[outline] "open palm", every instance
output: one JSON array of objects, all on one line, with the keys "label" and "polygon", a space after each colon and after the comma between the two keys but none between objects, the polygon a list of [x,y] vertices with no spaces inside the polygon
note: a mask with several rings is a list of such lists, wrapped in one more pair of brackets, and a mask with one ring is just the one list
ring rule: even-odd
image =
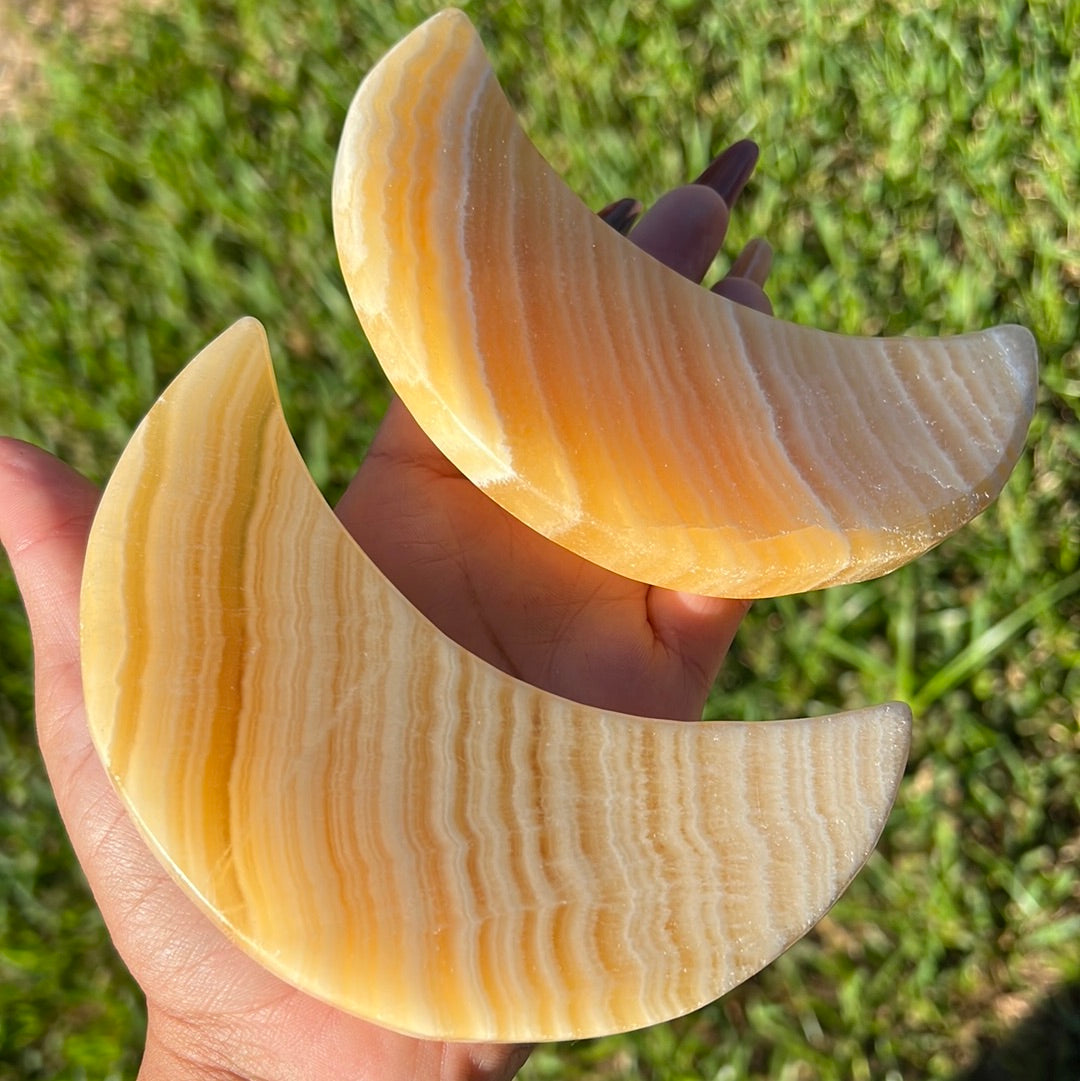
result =
[{"label": "open palm", "polygon": [[[62,816],[114,942],[147,996],[149,1032],[140,1078],[423,1079],[499,1079],[513,1076],[529,1048],[475,1044],[441,1044],[399,1035],[346,1015],[290,988],[241,953],[187,899],[151,855],[116,796],[90,742],[82,699],[78,635],[78,596],[87,537],[99,494],[92,485],[46,453],[12,440],[0,440],[0,535],[22,590],[33,633],[39,740]],[[528,530],[480,493],[441,456],[401,405],[394,402],[338,512],[342,521],[392,581],[436,624],[470,650],[537,686],[604,708],[675,718],[696,718],[744,610],[743,603],[693,597],[632,582],[595,567]],[[678,189],[659,201],[633,232],[634,241],[688,277],[701,279],[724,237],[729,209],[753,166],[753,148],[741,143],[719,159],[694,186]],[[767,268],[767,248],[751,246],[719,289],[738,301],[769,309],[761,287]]]}]

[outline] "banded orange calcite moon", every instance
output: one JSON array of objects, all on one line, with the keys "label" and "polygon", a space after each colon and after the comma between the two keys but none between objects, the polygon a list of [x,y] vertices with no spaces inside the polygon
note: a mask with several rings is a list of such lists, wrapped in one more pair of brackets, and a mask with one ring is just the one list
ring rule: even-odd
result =
[{"label": "banded orange calcite moon", "polygon": [[431,18],[388,53],[363,81],[348,114],[334,177],[334,221],[341,266],[362,325],[389,379],[423,429],[461,471],[521,521],[589,560],[630,578],[704,594],[747,597],[783,594],[880,575],[917,556],[968,521],[997,495],[1022,450],[1034,403],[1037,364],[1033,336],[1016,325],[936,340],[847,338],[776,320],[716,296],[656,262],[598,219],[571,193],[529,142],[496,80],[478,37],[462,12],[450,10]]},{"label": "banded orange calcite moon", "polygon": [[286,430],[261,326],[245,319],[208,346],[171,385],[135,433],[105,490],[89,539],[81,598],[83,679],[93,741],[143,835],[185,890],[236,943],[295,987],[396,1030],[433,1038],[524,1041],[580,1037],[642,1026],[694,1009],[749,976],[813,926],[867,858],[887,816],[906,761],[910,716],[898,703],[814,720],[687,724],[611,714],[554,697],[507,676],[454,645],[410,606],[357,547],[317,492]]}]

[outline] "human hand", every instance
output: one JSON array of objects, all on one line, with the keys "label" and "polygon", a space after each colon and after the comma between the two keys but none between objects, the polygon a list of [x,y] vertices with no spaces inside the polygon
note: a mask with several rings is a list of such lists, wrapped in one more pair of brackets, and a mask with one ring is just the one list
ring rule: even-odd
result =
[{"label": "human hand", "polygon": [[[0,537],[22,590],[34,638],[38,736],[59,809],[117,949],[147,995],[148,1035],[140,1078],[399,1079],[494,1081],[512,1077],[528,1055],[528,1047],[423,1041],[391,1032],[335,1010],[281,983],[230,943],[184,895],[148,850],[115,794],[90,741],[80,687],[78,604],[83,558],[98,493],[87,481],[44,452],[11,440],[0,440]],[[581,560],[514,521],[455,471],[395,401],[339,511],[342,520],[392,581],[431,619],[466,647],[533,684],[604,708],[687,719],[699,716],[709,687],[743,613],[744,603],[692,597],[627,581]],[[738,144],[703,175],[701,184],[670,192],[642,219],[631,239],[690,278],[702,277],[726,232],[728,213],[757,156],[748,144]],[[768,266],[767,247],[750,246],[718,289],[741,302],[769,310],[761,288]]]},{"label": "human hand", "polygon": [[[743,602],[693,596],[625,579],[586,561],[541,536],[501,509],[446,460],[395,398],[356,477],[336,508],[341,520],[377,565],[424,614],[457,642],[507,672],[553,693],[605,709],[671,719],[700,719],[705,700],[747,605]],[[689,279],[702,280],[726,234],[729,212],[756,164],[757,146],[744,140],[722,153],[695,183],[666,193],[629,234],[636,244]],[[772,258],[767,243],[752,241],[714,289],[736,301],[772,313],[762,288]],[[626,231],[641,206],[627,198],[600,212],[620,231]]]}]

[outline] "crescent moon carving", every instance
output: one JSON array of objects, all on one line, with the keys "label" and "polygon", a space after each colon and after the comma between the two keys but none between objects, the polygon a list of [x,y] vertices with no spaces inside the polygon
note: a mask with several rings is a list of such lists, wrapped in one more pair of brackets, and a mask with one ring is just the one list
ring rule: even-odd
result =
[{"label": "crescent moon carving", "polygon": [[399,1031],[446,1039],[551,1040],[635,1028],[694,1009],[746,978],[804,933],[829,907],[872,850],[907,760],[910,716],[898,703],[812,720],[687,724],[606,713],[543,693],[494,669],[449,641],[408,604],[351,540],[313,484],[285,426],[262,327],[245,319],[212,343],[175,380],[136,431],[105,491],[89,540],[81,601],[83,678],[94,744],[146,839],[190,896],[235,942],[289,982],[322,999]]},{"label": "crescent moon carving", "polygon": [[467,16],[451,9],[428,20],[391,50],[366,77],[349,110],[333,180],[334,225],[345,280],[368,339],[397,392],[428,435],[465,475],[524,523],[593,562],[629,578],[703,594],[737,597],[779,595],[877,576],[914,558],[968,521],[997,495],[1021,452],[1034,406],[1037,362],[1033,337],[1022,327],[1006,326],[948,339],[852,339],[771,318],[710,293],[653,260],[591,213],[543,160],[519,125]]}]

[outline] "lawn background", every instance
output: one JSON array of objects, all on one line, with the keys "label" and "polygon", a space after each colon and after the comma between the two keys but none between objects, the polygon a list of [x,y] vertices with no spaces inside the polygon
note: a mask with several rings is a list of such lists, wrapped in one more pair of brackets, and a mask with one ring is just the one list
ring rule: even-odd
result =
[{"label": "lawn background", "polygon": [[[950,333],[1016,320],[1036,332],[1043,364],[1039,405],[1025,456],[995,507],[933,553],[880,581],[756,606],[710,701],[709,715],[762,720],[904,697],[917,713],[909,772],[880,847],[842,901],[812,934],[759,976],[696,1015],[633,1035],[539,1049],[523,1076],[529,1079],[930,1079],[1043,1081],[1080,1078],[1080,675],[1080,353],[1077,348],[1080,222],[1080,3],[768,2],[467,3],[528,132],[591,206],[631,193],[647,201],[700,170],[715,149],[745,135],[762,144],[762,163],[734,219],[728,259],[749,235],[766,234],[778,252],[769,292],[782,316],[850,333]],[[152,11],[46,1],[2,8],[0,31],[10,57],[0,115],[0,431],[41,443],[101,482],[142,413],[184,362],[241,313],[267,324],[290,424],[319,485],[333,499],[355,467],[385,405],[386,391],[343,292],[329,225],[330,168],[347,101],[370,63],[436,5],[325,0],[159,0]],[[145,1025],[138,991],[115,958],[64,839],[33,740],[29,636],[6,563],[0,584],[0,1079],[133,1077]]]}]

